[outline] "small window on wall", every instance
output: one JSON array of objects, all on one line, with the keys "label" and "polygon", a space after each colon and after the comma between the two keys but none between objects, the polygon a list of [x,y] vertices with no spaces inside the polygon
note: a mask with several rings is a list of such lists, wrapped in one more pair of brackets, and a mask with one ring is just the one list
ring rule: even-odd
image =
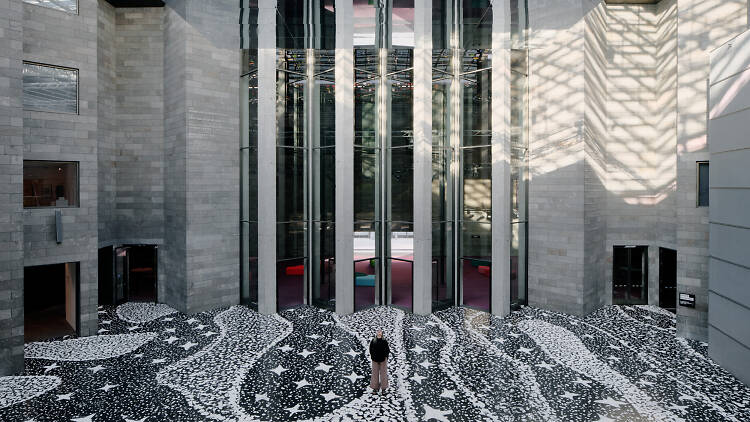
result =
[{"label": "small window on wall", "polygon": [[709,207],[709,162],[705,161],[706,162],[697,162],[697,207]]},{"label": "small window on wall", "polygon": [[23,62],[23,104],[25,110],[63,113],[78,114],[78,69]]},{"label": "small window on wall", "polygon": [[26,3],[30,4],[49,8],[66,12],[77,14],[78,12],[78,0],[22,0]]},{"label": "small window on wall", "polygon": [[24,160],[23,198],[24,208],[51,207],[79,207],[78,192],[78,162],[32,161]]}]

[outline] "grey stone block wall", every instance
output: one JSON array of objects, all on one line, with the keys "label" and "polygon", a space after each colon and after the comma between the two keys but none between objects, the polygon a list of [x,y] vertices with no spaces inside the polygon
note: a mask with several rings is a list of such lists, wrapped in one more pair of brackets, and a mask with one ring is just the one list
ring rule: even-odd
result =
[{"label": "grey stone block wall", "polygon": [[228,22],[236,22],[237,4],[218,1],[167,1],[165,13],[165,131],[166,153],[165,201],[166,205],[166,270],[168,274],[185,275],[174,282],[167,280],[165,298],[180,310],[192,312],[238,303],[239,298],[239,193],[239,157],[237,150],[239,139],[239,33],[225,30]]},{"label": "grey stone block wall", "polygon": [[186,139],[187,135],[186,116],[186,86],[184,80],[186,71],[185,67],[186,45],[185,40],[187,25],[185,18],[185,3],[181,1],[167,1],[164,14],[164,96],[165,188],[164,192],[165,208],[165,244],[160,253],[160,268],[169,275],[160,285],[160,296],[164,302],[182,311],[187,311],[186,299],[187,295],[186,272],[186,235],[185,228],[187,224],[186,201]]},{"label": "grey stone block wall", "polygon": [[747,23],[747,0],[680,0],[678,4],[677,21],[678,46],[677,111],[677,239],[678,253],[677,276],[678,292],[696,294],[696,309],[678,307],[678,335],[705,341],[708,337],[708,330],[709,210],[705,207],[696,207],[696,190],[697,161],[709,160],[707,133],[707,81],[709,74],[709,52],[745,30]]},{"label": "grey stone block wall", "polygon": [[583,314],[588,313],[600,307],[604,302],[603,293],[604,289],[606,252],[605,245],[607,229],[606,200],[607,159],[606,150],[608,141],[607,76],[607,40],[608,24],[607,9],[603,3],[593,1],[584,18],[585,25],[584,42],[585,100],[584,125],[584,256],[583,301]]},{"label": "grey stone block wall", "polygon": [[710,80],[709,123],[708,130],[710,158],[710,228],[709,299],[708,332],[710,356],[746,383],[750,384],[750,327],[747,323],[750,319],[750,215],[747,211],[750,207],[750,141],[747,136],[747,122],[750,117],[750,86],[746,82],[750,76],[750,31],[738,36],[712,53]]},{"label": "grey stone block wall", "polygon": [[79,0],[79,15],[23,3],[23,60],[75,68],[79,70],[79,111],[78,115],[30,111],[23,111],[24,160],[74,161],[79,163],[79,207],[62,209],[65,240],[59,245],[55,240],[54,209],[24,209],[24,265],[29,266],[68,262],[79,262],[80,276],[80,335],[96,334],[97,327],[98,286],[97,282],[98,206],[98,126],[97,122],[98,84],[97,53],[98,0]]},{"label": "grey stone block wall", "polygon": [[164,227],[164,128],[163,93],[164,69],[163,8],[116,8],[115,13],[115,92],[116,138],[115,159],[116,177],[114,226],[117,243],[163,244]]},{"label": "grey stone block wall", "polygon": [[23,210],[22,206],[23,142],[22,77],[23,37],[23,9],[21,0],[0,1],[0,31],[2,42],[0,42],[0,377],[20,372],[24,369],[23,352],[23,275]]},{"label": "grey stone block wall", "polygon": [[116,76],[115,67],[116,54],[115,45],[115,8],[104,0],[98,0],[97,54],[98,84],[98,114],[97,118],[98,136],[97,156],[98,160],[98,247],[110,246],[115,240],[116,236],[114,223],[115,219],[115,136],[116,132],[115,91],[115,80]]}]

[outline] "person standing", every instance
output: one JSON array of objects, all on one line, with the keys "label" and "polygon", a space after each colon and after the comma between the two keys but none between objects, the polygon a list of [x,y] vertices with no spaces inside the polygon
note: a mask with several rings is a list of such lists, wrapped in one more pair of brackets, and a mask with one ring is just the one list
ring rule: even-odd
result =
[{"label": "person standing", "polygon": [[379,388],[384,396],[388,387],[387,362],[390,350],[388,342],[383,336],[382,330],[377,330],[375,338],[371,340],[369,348],[372,362],[372,372],[370,385],[373,394],[377,394]]}]

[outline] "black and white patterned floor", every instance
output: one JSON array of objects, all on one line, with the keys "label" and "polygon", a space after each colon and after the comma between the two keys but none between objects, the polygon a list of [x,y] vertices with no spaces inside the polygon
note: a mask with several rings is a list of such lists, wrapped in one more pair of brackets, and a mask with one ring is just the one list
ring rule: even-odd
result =
[{"label": "black and white patterned floor", "polygon": [[[453,308],[427,317],[405,313],[395,308],[377,307],[344,317],[306,306],[266,317],[239,305],[187,317],[163,305],[133,303],[99,310],[100,336],[26,344],[26,374],[18,377],[0,377],[0,421],[295,421],[726,421],[750,421],[750,389],[711,361],[705,344],[676,338],[674,316],[654,307],[606,307],[582,319],[528,307],[501,319],[471,309]],[[383,329],[392,346],[389,367],[391,386],[386,396],[370,394],[368,342],[376,329]]]}]

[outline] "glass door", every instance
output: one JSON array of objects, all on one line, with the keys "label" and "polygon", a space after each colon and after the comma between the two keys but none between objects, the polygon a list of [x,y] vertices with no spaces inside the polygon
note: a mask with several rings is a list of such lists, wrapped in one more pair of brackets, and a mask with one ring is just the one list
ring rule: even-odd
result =
[{"label": "glass door", "polygon": [[120,304],[127,301],[128,295],[130,269],[129,260],[129,247],[120,247],[115,249],[115,277],[114,300],[115,304],[119,305]]},{"label": "glass door", "polygon": [[613,252],[613,304],[633,305],[644,304],[648,303],[647,293],[648,267],[648,255],[646,246],[615,246]]}]

